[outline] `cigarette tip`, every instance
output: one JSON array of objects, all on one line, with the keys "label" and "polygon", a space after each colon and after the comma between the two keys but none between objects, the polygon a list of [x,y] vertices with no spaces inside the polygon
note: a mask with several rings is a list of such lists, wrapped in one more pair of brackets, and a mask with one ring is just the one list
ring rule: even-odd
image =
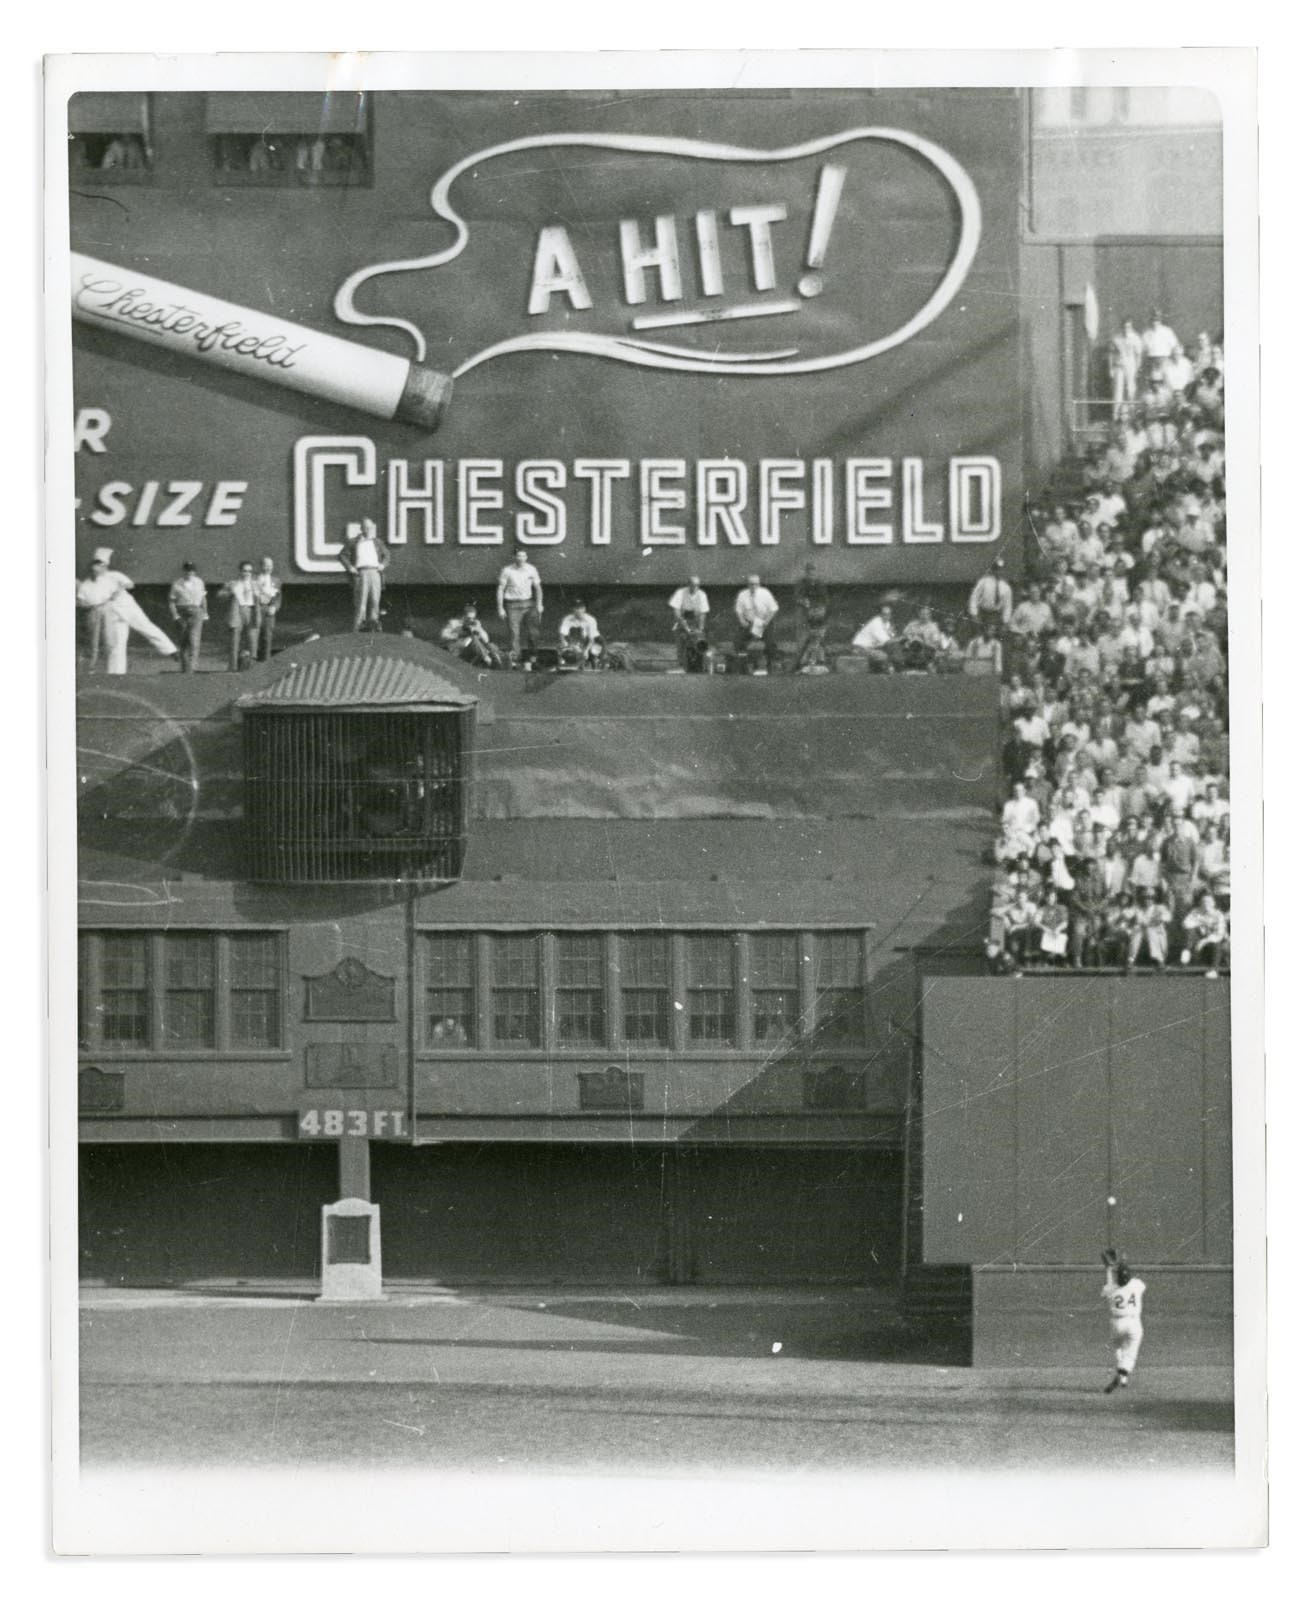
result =
[{"label": "cigarette tip", "polygon": [[431,432],[437,429],[450,403],[453,386],[453,377],[416,363],[412,363],[393,419]]}]

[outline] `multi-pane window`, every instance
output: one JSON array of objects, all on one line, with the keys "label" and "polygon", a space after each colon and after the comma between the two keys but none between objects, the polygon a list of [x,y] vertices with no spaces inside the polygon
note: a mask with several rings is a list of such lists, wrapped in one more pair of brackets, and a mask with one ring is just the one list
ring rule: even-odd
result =
[{"label": "multi-pane window", "polygon": [[492,1031],[494,1044],[541,1045],[540,973],[541,937],[533,934],[516,935],[495,935],[492,948]]},{"label": "multi-pane window", "polygon": [[369,113],[365,95],[339,90],[325,96],[299,92],[282,93],[229,91],[206,96],[205,118],[215,181],[225,186],[315,187],[368,184],[371,180]]},{"label": "multi-pane window", "polygon": [[865,1036],[862,939],[860,933],[827,933],[814,936],[816,1034],[818,1042],[824,1048],[863,1046]]},{"label": "multi-pane window", "polygon": [[145,934],[105,934],[101,939],[99,1012],[101,1041],[106,1048],[147,1048],[151,1043],[149,972],[149,936]]},{"label": "multi-pane window", "polygon": [[532,933],[429,931],[421,935],[420,983],[424,990],[424,1049],[603,1051],[611,1041],[635,1051],[667,1050],[678,1044],[700,1054],[722,1049],[784,1050],[804,1036],[813,1050],[837,1053],[862,1048],[866,1032],[862,933],[726,932],[565,931]]},{"label": "multi-pane window", "polygon": [[475,1002],[472,936],[463,933],[425,935],[426,973],[426,1043],[435,1049],[456,1049],[475,1043]]},{"label": "multi-pane window", "polygon": [[244,932],[221,933],[176,930],[165,932],[87,932],[79,941],[80,1040],[84,1050],[180,1052],[224,1050],[279,1049],[283,1044],[284,940],[280,933]]},{"label": "multi-pane window", "polygon": [[166,936],[164,944],[165,994],[163,1023],[164,1043],[168,1047],[184,1049],[211,1049],[215,1047],[216,969],[214,936],[204,933],[174,933]]},{"label": "multi-pane window", "polygon": [[797,1031],[799,1016],[798,936],[789,933],[769,934],[753,934],[750,940],[750,982],[754,1039],[757,1044],[775,1042],[789,1038]]},{"label": "multi-pane window", "polygon": [[229,977],[229,1009],[230,1041],[232,1048],[278,1048],[282,1041],[282,940],[278,934],[241,933],[228,936],[230,972]]},{"label": "multi-pane window", "polygon": [[736,1037],[736,1012],[734,982],[734,942],[731,935],[690,935],[685,938],[686,980],[689,1039],[694,1043],[733,1045]]},{"label": "multi-pane window", "polygon": [[559,1045],[601,1045],[605,1038],[605,940],[601,934],[556,934],[557,983],[556,992],[556,1037]]},{"label": "multi-pane window", "polygon": [[656,933],[632,933],[619,935],[619,964],[624,1040],[634,1044],[668,1045],[670,1041],[670,936]]}]

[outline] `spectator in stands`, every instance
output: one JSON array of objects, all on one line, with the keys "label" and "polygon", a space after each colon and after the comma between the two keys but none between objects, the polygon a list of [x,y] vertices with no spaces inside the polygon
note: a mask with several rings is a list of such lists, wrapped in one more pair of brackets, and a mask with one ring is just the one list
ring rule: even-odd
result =
[{"label": "spectator in stands", "polygon": [[892,606],[884,603],[876,614],[858,630],[852,641],[852,650],[868,659],[871,671],[893,674],[901,658],[901,647],[893,621]]},{"label": "spectator in stands", "polygon": [[1116,421],[1126,416],[1135,400],[1137,379],[1144,351],[1144,345],[1139,333],[1130,319],[1125,319],[1121,328],[1109,341],[1109,369],[1112,393],[1112,417]]},{"label": "spectator in stands", "polygon": [[[1032,612],[1030,587],[1009,619],[1008,690],[1001,695],[1008,774],[1041,809],[1032,832],[1002,823],[994,854],[1004,862],[1028,859],[1043,889],[1069,896],[1073,960],[1141,958],[1151,963],[1172,922],[1181,934],[1206,889],[1224,913],[1228,823],[1217,777],[1228,769],[1226,669],[1226,535],[1221,373],[1208,340],[1184,353],[1160,316],[1145,332],[1143,417],[1117,417],[1106,439],[1092,440],[1079,464],[1087,505],[1076,523],[1061,500],[1029,514],[1040,555],[1030,580],[1040,586],[1048,616]],[[1039,771],[1042,763],[1054,774],[1053,789]]]},{"label": "spectator in stands", "polygon": [[500,650],[494,645],[478,615],[476,606],[468,602],[460,615],[449,620],[440,631],[440,643],[461,660],[471,665],[491,669],[502,668],[503,660]]},{"label": "spectator in stands", "polygon": [[196,669],[199,661],[203,629],[208,619],[206,587],[193,562],[187,561],[182,564],[182,575],[171,584],[168,597],[169,611],[179,635],[179,661],[181,672],[190,672]]},{"label": "spectator in stands", "polygon": [[773,624],[779,609],[778,603],[770,590],[762,585],[758,574],[751,574],[735,601],[735,613],[739,628],[737,650],[750,671],[767,672],[773,669],[777,658],[777,647],[774,635]]},{"label": "spectator in stands", "polygon": [[587,609],[586,604],[582,599],[575,599],[571,610],[562,620],[559,630],[561,645],[560,659],[563,668],[577,669],[584,668],[591,669],[600,665],[603,647],[597,620]]},{"label": "spectator in stands", "polygon": [[543,615],[543,585],[538,569],[531,563],[527,549],[519,548],[514,554],[512,561],[500,570],[497,588],[497,610],[499,618],[507,622],[510,636],[510,659],[512,666],[531,671],[538,640],[538,631]]},{"label": "spectator in stands", "polygon": [[1003,672],[1003,654],[1001,642],[993,626],[988,623],[979,635],[969,642],[964,655],[965,671],[974,674],[993,673],[998,676]]},{"label": "spectator in stands", "polygon": [[1053,623],[1053,612],[1043,597],[1041,587],[1038,583],[1030,583],[1022,597],[1012,611],[1009,622],[1009,631],[1023,640],[1038,640],[1049,632]]},{"label": "spectator in stands", "polygon": [[1013,900],[1004,913],[1004,952],[1010,958],[1014,965],[1021,966],[1026,962],[1033,940],[1038,937],[1038,908],[1027,887],[1019,887]]},{"label": "spectator in stands", "polygon": [[1052,887],[1047,889],[1037,913],[1035,924],[1039,937],[1039,954],[1041,959],[1053,965],[1061,965],[1067,957],[1069,915],[1067,909],[1060,903],[1056,889]]},{"label": "spectator in stands", "polygon": [[1075,520],[1070,518],[1063,504],[1055,504],[1051,518],[1042,529],[1040,542],[1043,551],[1048,559],[1063,558],[1070,562],[1075,553],[1080,530]]},{"label": "spectator in stands", "polygon": [[1149,962],[1158,967],[1165,967],[1168,954],[1171,911],[1161,899],[1157,899],[1153,890],[1142,886],[1137,889],[1135,915],[1129,936],[1126,964],[1129,968],[1135,966],[1142,952]]},{"label": "spectator in stands", "polygon": [[1205,891],[1200,897],[1199,903],[1181,919],[1186,943],[1179,960],[1184,964],[1204,962],[1209,977],[1215,977],[1218,967],[1225,964],[1227,948],[1227,919],[1218,906],[1212,893]]},{"label": "spectator in stands", "polygon": [[122,134],[111,139],[107,145],[99,164],[100,170],[138,170],[147,167],[149,163],[144,140],[140,134]]},{"label": "spectator in stands", "polygon": [[1170,362],[1181,350],[1180,342],[1173,329],[1163,321],[1161,312],[1157,307],[1150,310],[1149,320],[1141,336],[1144,357],[1148,365],[1148,375],[1162,375]]},{"label": "spectator in stands", "polygon": [[1040,759],[1050,735],[1049,725],[1045,717],[1043,705],[1033,701],[1012,720],[1015,740],[1012,756],[1013,771],[1020,773],[1024,772],[1029,761]]},{"label": "spectator in stands", "polygon": [[247,159],[247,168],[250,173],[264,176],[271,173],[279,173],[285,170],[285,151],[279,138],[264,134],[253,141],[249,148]]},{"label": "spectator in stands", "polygon": [[968,611],[970,618],[982,629],[990,627],[998,633],[1007,627],[1011,619],[1013,607],[1012,588],[1003,577],[1004,561],[998,557],[988,572],[977,580],[969,596]]},{"label": "spectator in stands", "polygon": [[1070,903],[1071,916],[1070,939],[1071,962],[1074,967],[1081,968],[1088,957],[1098,963],[1106,909],[1110,898],[1109,882],[1105,867],[1110,846],[1106,845],[1103,859],[1092,856],[1077,866],[1074,872],[1074,883]]}]

